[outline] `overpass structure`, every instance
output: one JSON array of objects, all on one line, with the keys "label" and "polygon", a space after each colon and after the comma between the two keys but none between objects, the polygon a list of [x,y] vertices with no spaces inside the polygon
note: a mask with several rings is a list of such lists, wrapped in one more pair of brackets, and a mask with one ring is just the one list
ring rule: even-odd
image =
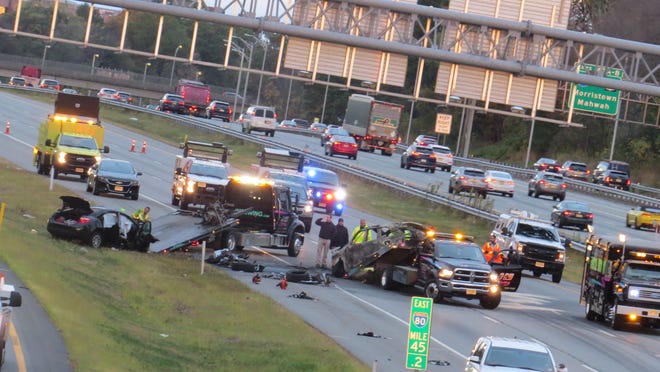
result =
[{"label": "overpass structure", "polygon": [[[247,70],[242,66],[229,65],[229,55],[235,28],[247,29],[283,35],[277,58],[278,62],[274,72],[247,68],[248,72],[313,82],[317,84],[438,104],[465,108],[572,126],[569,93],[572,83],[609,89],[623,92],[621,111],[617,111],[617,120],[659,127],[660,67],[660,46],[557,28],[526,19],[522,10],[517,20],[503,19],[476,14],[416,5],[413,1],[359,0],[322,1],[318,0],[216,0],[212,8],[202,1],[176,1],[172,4],[132,0],[97,0],[91,5],[85,34],[75,39],[65,38],[56,28],[59,0],[55,0],[50,29],[41,35],[22,31],[19,0],[16,20],[12,28],[0,28],[0,32],[42,39],[47,42],[67,43],[86,47],[232,70]],[[544,109],[536,97],[524,111],[511,112],[511,104],[492,104],[488,95],[470,99],[453,95],[450,82],[445,90],[436,88],[431,96],[421,94],[422,75],[426,61],[436,61],[441,65],[472,67],[507,75],[511,78],[531,78],[557,82],[560,91],[553,107]],[[286,74],[285,54],[291,39],[310,40],[311,45],[332,44],[378,52],[386,56],[401,55],[418,59],[415,82],[411,91],[390,84],[380,74],[375,81],[360,80],[349,74],[335,73],[343,79],[317,79],[317,73],[325,74],[321,65],[307,63],[303,74]],[[224,63],[198,59],[195,50],[198,25],[203,22],[230,25]],[[161,54],[160,49],[165,17],[187,18],[195,23],[189,50],[180,57]],[[97,5],[105,5],[123,9],[123,30],[118,45],[105,44],[92,37],[92,13]],[[126,36],[133,12],[146,12],[161,15],[152,50],[137,50],[126,47]],[[575,67],[583,64],[598,66],[591,74],[579,74]],[[554,0],[559,6],[557,19],[567,12],[561,7],[570,6],[569,0]],[[604,73],[610,69],[620,70],[621,80],[608,78]],[[309,59],[318,58],[321,49],[309,49]],[[538,96],[538,86],[533,96]]]}]

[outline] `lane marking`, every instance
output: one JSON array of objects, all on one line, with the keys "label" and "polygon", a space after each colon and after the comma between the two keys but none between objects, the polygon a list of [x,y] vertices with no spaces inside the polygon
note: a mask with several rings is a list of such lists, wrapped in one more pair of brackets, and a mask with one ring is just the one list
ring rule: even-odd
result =
[{"label": "lane marking", "polygon": [[582,364],[581,366],[586,369],[590,371],[596,372],[600,372],[599,371],[595,369],[588,366],[589,365]]},{"label": "lane marking", "polygon": [[606,331],[599,329],[598,332],[602,333],[610,337],[614,338],[618,337],[616,335]]},{"label": "lane marking", "polygon": [[497,324],[501,324],[502,323],[498,320],[494,318],[484,315],[483,316],[484,318],[492,322]]},{"label": "lane marking", "polygon": [[17,366],[19,372],[25,372],[27,371],[26,367],[25,360],[20,341],[19,337],[16,331],[12,320],[10,320],[9,327],[9,334],[11,339],[15,354]]},{"label": "lane marking", "polygon": [[[410,326],[409,325],[408,321],[404,320],[389,312],[367,301],[360,298],[345,290],[340,286],[335,283],[335,287],[345,294],[362,303],[376,310],[397,321],[406,327]],[[461,359],[466,360],[468,357],[462,354],[448,345],[442,342],[435,337],[431,337],[432,341],[449,351],[453,353]]]}]

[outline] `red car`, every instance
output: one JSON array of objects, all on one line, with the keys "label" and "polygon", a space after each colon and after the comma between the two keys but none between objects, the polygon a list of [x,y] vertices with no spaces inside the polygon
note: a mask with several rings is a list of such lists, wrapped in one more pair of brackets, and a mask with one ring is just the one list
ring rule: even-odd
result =
[{"label": "red car", "polygon": [[338,154],[348,156],[349,159],[357,159],[358,148],[357,144],[354,138],[350,136],[334,135],[331,140],[326,142],[325,147],[325,154],[331,156]]}]

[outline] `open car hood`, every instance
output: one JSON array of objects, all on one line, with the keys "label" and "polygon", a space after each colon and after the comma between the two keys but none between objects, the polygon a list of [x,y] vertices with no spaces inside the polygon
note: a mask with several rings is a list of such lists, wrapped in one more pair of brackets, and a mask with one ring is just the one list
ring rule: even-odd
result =
[{"label": "open car hood", "polygon": [[78,197],[72,196],[59,196],[63,203],[62,209],[75,209],[88,214],[93,212],[89,203],[87,200]]}]

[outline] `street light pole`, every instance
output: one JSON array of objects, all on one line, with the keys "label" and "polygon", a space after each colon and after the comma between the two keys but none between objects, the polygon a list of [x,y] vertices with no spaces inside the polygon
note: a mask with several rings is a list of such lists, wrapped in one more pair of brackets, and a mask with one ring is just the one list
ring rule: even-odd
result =
[{"label": "street light pole", "polygon": [[263,56],[261,69],[262,73],[259,78],[258,92],[257,95],[256,104],[259,105],[260,103],[260,95],[262,86],[263,72],[265,68],[265,64],[268,48],[268,44],[264,43],[264,54]]},{"label": "street light pole", "polygon": [[51,45],[45,45],[44,47],[42,59],[41,65],[41,69],[42,71],[44,70],[46,55],[47,55],[47,51],[50,47],[51,49]]},{"label": "street light pole", "polygon": [[323,104],[322,108],[321,123],[325,123],[324,118],[325,113],[326,105],[327,98],[329,85],[330,75],[328,75],[327,78],[327,83],[329,84],[326,84],[325,89]]},{"label": "street light pole", "polygon": [[[172,84],[175,66],[176,60],[173,60],[172,65],[170,78],[169,85],[170,89],[172,86]],[[175,50],[174,57],[176,59],[178,52],[183,46],[179,44]]]},{"label": "street light pole", "polygon": [[[243,67],[243,63],[245,55],[244,56],[244,52],[242,49],[239,51],[241,58],[239,72],[237,80],[236,90],[235,90],[233,107],[232,116],[232,122],[235,122],[235,117],[237,105],[237,103],[240,87],[242,71]],[[240,47],[234,46],[238,49]]]},{"label": "street light pole", "polygon": [[286,106],[284,116],[284,120],[288,119],[288,112],[290,100],[293,79],[289,79],[288,95],[287,96]]},{"label": "street light pole", "polygon": [[245,81],[243,94],[241,108],[241,112],[243,112],[245,104],[245,101],[247,93],[247,87],[249,82],[249,78],[253,53],[254,45],[237,36],[231,37],[238,40],[243,43],[243,50],[248,49],[249,51],[248,60],[248,64]]},{"label": "street light pole", "polygon": [[143,88],[144,88],[146,81],[146,75],[148,67],[151,66],[151,63],[147,62],[145,65],[143,76],[142,84]]},{"label": "street light pole", "polygon": [[94,53],[91,67],[91,71],[90,74],[93,75],[94,75],[95,69],[95,62],[96,58],[100,57],[99,54],[95,54]]},{"label": "street light pole", "polygon": [[531,147],[533,136],[535,124],[535,119],[533,116],[531,119],[531,124],[530,135],[528,140],[528,144],[525,163],[525,168],[529,167],[528,166],[530,155]]}]

